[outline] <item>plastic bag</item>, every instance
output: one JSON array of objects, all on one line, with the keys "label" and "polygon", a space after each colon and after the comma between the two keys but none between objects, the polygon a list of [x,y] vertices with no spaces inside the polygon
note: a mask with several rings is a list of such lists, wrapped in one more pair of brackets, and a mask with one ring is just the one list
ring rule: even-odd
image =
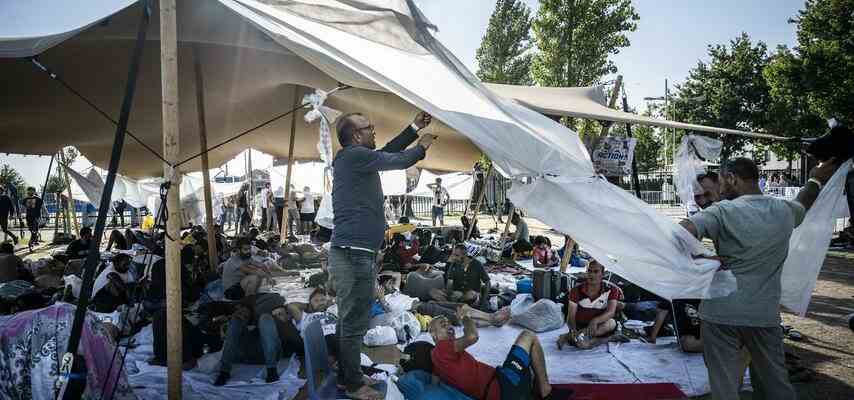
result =
[{"label": "plastic bag", "polygon": [[521,294],[516,297],[511,304],[510,308],[512,317],[511,322],[515,324],[539,333],[557,329],[561,327],[564,321],[562,309],[562,305],[555,303],[548,299],[544,299],[534,302],[532,294]]},{"label": "plastic bag", "polygon": [[397,338],[395,343],[400,342],[407,343],[416,337],[421,333],[421,324],[412,312],[390,312],[374,317],[371,322],[371,325],[378,326],[387,326],[393,329]]},{"label": "plastic bag", "polygon": [[324,194],[319,207],[315,218],[315,222],[319,225],[332,230],[334,229],[334,224],[333,222],[334,218],[332,202],[332,197],[331,192]]},{"label": "plastic bag", "polygon": [[397,336],[394,329],[389,326],[376,326],[366,332],[363,340],[365,345],[371,347],[397,344]]}]

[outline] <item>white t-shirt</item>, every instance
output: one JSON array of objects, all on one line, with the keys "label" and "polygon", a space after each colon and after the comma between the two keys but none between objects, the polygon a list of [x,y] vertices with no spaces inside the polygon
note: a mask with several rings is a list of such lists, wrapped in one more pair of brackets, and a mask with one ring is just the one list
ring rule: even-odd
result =
[{"label": "white t-shirt", "polygon": [[315,212],[315,208],[313,195],[309,192],[304,192],[304,200],[302,203],[300,212],[304,214],[309,214]]},{"label": "white t-shirt", "polygon": [[129,272],[129,271],[123,274],[117,272],[112,264],[109,264],[98,276],[94,284],[92,294],[95,295],[108,284],[109,280],[107,276],[109,273],[116,272],[122,279],[126,283],[133,282],[133,278]]},{"label": "white t-shirt", "polygon": [[264,187],[261,191],[260,198],[260,207],[263,208],[268,208],[269,204],[268,205],[269,189],[265,188]]}]

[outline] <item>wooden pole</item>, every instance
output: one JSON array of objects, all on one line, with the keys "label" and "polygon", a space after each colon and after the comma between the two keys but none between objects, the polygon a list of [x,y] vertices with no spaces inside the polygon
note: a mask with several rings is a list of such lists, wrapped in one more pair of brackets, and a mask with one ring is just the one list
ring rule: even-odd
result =
[{"label": "wooden pole", "polygon": [[468,240],[472,232],[477,220],[478,213],[486,193],[486,184],[491,177],[493,172],[493,167],[490,165],[483,183],[482,188],[479,194],[477,203],[473,211],[473,215],[469,225],[469,229],[467,231],[463,241]]},{"label": "wooden pole", "polygon": [[208,255],[209,257],[209,267],[214,271],[218,265],[218,257],[216,243],[216,234],[214,226],[212,206],[213,208],[211,185],[209,173],[209,159],[207,149],[207,135],[204,96],[204,84],[200,56],[199,45],[194,43],[193,47],[196,94],[197,115],[199,122],[199,135],[201,152],[201,163],[203,178],[206,222]]},{"label": "wooden pole", "polygon": [[[609,129],[612,124],[608,123],[603,125],[601,130],[598,136],[593,137],[584,144],[587,146],[589,152],[592,154],[598,144],[599,140],[603,137],[607,136]],[[608,107],[612,109],[616,106],[616,104],[622,83],[622,75],[618,75],[608,103]]]},{"label": "wooden pole", "polygon": [[59,153],[60,160],[62,164],[62,170],[66,184],[66,188],[68,199],[68,214],[72,215],[71,222],[75,235],[79,235],[79,227],[77,222],[76,213],[76,209],[72,194],[71,187],[71,182],[70,177],[67,171],[68,166],[66,157],[65,156],[64,148],[62,148]]},{"label": "wooden pole", "polygon": [[560,265],[560,272],[565,273],[568,267],[571,256],[572,250],[575,244],[574,240],[567,235],[565,235],[565,239],[564,252]]},{"label": "wooden pole", "polygon": [[[165,254],[167,320],[167,336],[168,398],[173,400],[182,398],[182,308],[180,246],[179,240],[181,223],[180,190],[181,172],[167,164],[164,167],[164,178],[171,180],[166,201],[168,210],[167,230]],[[175,0],[160,0],[160,29],[163,143],[164,157],[172,165],[178,162],[179,152],[179,109],[176,10]]]},{"label": "wooden pole", "polygon": [[[284,242],[290,236],[289,233],[290,213],[289,215],[291,189],[290,188],[294,159],[293,155],[295,143],[295,132],[297,111],[294,111],[291,115],[291,125],[288,155],[288,163],[285,181],[285,207],[282,218],[281,235]],[[294,107],[296,107],[298,103],[299,86],[294,85]]]},{"label": "wooden pole", "polygon": [[247,201],[247,205],[249,210],[249,226],[251,226],[254,218],[255,204],[255,196],[256,196],[254,184],[254,176],[252,162],[252,148],[250,147],[247,152],[247,157],[249,176],[249,192]]}]

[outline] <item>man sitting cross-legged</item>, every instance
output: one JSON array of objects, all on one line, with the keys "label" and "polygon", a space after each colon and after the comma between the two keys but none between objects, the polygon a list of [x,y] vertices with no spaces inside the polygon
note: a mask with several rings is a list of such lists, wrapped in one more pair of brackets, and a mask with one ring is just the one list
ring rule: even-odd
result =
[{"label": "man sitting cross-legged", "polygon": [[552,387],[549,383],[545,363],[543,350],[536,335],[528,331],[523,331],[517,338],[502,367],[494,368],[477,360],[465,350],[478,341],[478,331],[475,323],[465,310],[461,308],[458,317],[463,323],[464,335],[456,339],[454,330],[447,318],[442,317],[434,318],[428,326],[428,330],[434,340],[435,346],[431,353],[433,372],[444,382],[456,388],[472,398],[490,400],[528,399],[534,397],[559,400],[570,398],[572,392]]},{"label": "man sitting cross-legged", "polygon": [[585,281],[571,289],[569,296],[569,308],[567,316],[567,324],[570,329],[569,333],[559,336],[558,343],[559,348],[568,343],[582,349],[590,349],[615,337],[611,336],[618,324],[614,318],[623,297],[621,289],[612,283],[603,281],[604,268],[598,261],[592,260],[588,263]]},{"label": "man sitting cross-legged", "polygon": [[451,255],[448,259],[448,266],[445,275],[446,290],[432,289],[429,294],[433,300],[441,302],[458,302],[479,306],[482,299],[486,298],[490,285],[490,279],[480,262],[468,256],[465,244],[457,244],[454,248]]}]

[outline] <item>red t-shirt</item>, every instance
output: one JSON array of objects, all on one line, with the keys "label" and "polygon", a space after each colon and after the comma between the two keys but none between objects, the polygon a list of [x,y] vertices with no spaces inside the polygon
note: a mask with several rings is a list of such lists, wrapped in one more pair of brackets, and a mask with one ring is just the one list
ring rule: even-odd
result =
[{"label": "red t-shirt", "polygon": [[599,295],[595,298],[590,298],[587,292],[587,284],[583,283],[572,288],[569,294],[569,300],[578,305],[578,310],[576,316],[576,322],[586,325],[594,318],[600,315],[606,311],[610,300],[615,300],[619,301],[623,299],[623,293],[619,287],[609,282],[603,281]]},{"label": "red t-shirt", "polygon": [[466,351],[455,352],[453,339],[446,339],[436,344],[431,354],[433,371],[442,381],[459,390],[473,399],[484,399],[484,394],[489,384],[489,392],[485,399],[489,400],[500,400],[500,384],[496,381],[492,382],[495,374],[495,368],[478,361]]}]

